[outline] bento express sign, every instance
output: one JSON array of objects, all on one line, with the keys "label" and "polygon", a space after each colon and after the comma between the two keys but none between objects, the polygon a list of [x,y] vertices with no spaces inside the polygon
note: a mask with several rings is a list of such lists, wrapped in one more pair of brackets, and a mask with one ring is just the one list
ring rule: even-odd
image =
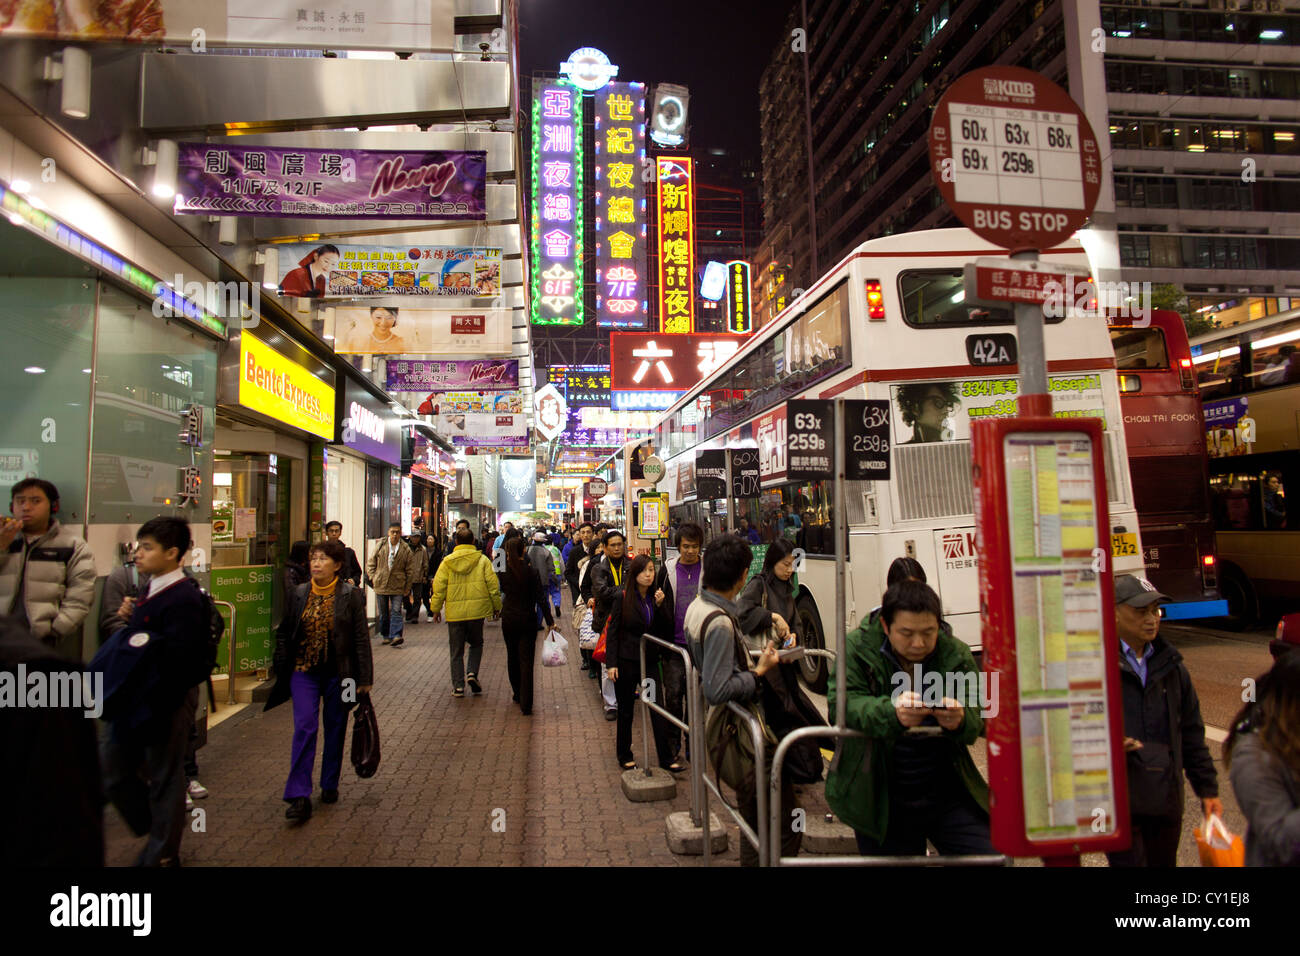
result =
[{"label": "bento express sign", "polygon": [[334,439],[334,389],[322,382],[313,374],[244,331],[241,335],[241,371],[239,389],[239,404],[328,440]]}]

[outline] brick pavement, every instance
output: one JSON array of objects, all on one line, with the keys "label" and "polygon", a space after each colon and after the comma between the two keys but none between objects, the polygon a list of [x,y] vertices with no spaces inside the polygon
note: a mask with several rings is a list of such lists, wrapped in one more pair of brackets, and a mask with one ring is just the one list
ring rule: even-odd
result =
[{"label": "brick pavement", "polygon": [[[375,702],[381,732],[382,762],[376,777],[358,780],[345,753],[338,804],[319,804],[319,747],[313,817],[303,825],[285,821],[282,797],[293,725],[290,703],[263,714],[258,703],[213,729],[199,756],[200,776],[212,795],[195,803],[205,811],[206,832],[186,832],[180,854],[185,865],[498,865],[702,865],[701,857],[677,857],[668,850],[664,832],[667,813],[689,809],[689,775],[681,774],[675,800],[635,804],[623,797],[614,750],[614,723],[605,721],[595,682],[583,673],[574,641],[566,668],[536,668],[534,714],[525,718],[511,699],[500,625],[489,621],[485,628],[481,697],[452,698],[446,624],[407,625],[405,646],[394,649],[375,642]],[[129,866],[141,846],[111,807],[105,811],[108,864]],[[738,829],[729,823],[729,852],[713,857],[716,865],[738,865]],[[807,789],[809,813],[822,812],[821,784]],[[634,727],[634,752],[642,758],[640,723]]]}]

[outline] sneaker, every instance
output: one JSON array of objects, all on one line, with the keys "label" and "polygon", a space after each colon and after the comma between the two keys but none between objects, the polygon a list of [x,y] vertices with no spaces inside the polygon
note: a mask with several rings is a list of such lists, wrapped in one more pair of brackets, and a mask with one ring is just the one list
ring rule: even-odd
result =
[{"label": "sneaker", "polygon": [[454,688],[452,695],[455,698],[464,698],[464,692],[463,688]]},{"label": "sneaker", "polygon": [[393,643],[392,639],[385,638],[380,642],[384,645],[389,645]]},{"label": "sneaker", "polygon": [[390,642],[392,647],[396,647],[401,646],[404,642],[404,637],[400,636]]},{"label": "sneaker", "polygon": [[209,790],[196,780],[192,780],[188,782],[187,794],[195,799],[201,799],[206,798],[209,794]]},{"label": "sneaker", "polygon": [[297,820],[304,821],[309,819],[312,813],[312,808],[310,799],[306,797],[300,797],[292,800],[285,812],[285,818],[289,820]]},{"label": "sneaker", "polygon": [[187,812],[191,811],[195,809],[195,805],[193,800],[188,792],[185,795],[185,808]]},{"label": "sneaker", "polygon": [[618,714],[617,710],[607,709],[605,712],[605,719],[608,721],[613,721],[617,720]]},{"label": "sneaker", "polygon": [[478,695],[482,693],[482,688],[477,679],[476,675],[471,673],[467,675],[466,680],[467,684],[475,695]]},{"label": "sneaker", "polygon": [[321,801],[326,804],[333,804],[338,802],[338,789],[330,789],[328,790],[322,790]]}]

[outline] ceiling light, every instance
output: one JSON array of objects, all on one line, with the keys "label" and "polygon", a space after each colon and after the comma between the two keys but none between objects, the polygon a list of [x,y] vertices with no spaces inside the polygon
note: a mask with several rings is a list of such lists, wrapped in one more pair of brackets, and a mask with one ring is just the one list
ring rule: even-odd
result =
[{"label": "ceiling light", "polygon": [[21,194],[26,194],[31,188],[30,182],[22,179],[15,179],[11,184],[11,189],[15,192]]},{"label": "ceiling light", "polygon": [[31,374],[43,374],[46,370],[43,368],[36,366],[29,366],[24,368],[24,371]]}]

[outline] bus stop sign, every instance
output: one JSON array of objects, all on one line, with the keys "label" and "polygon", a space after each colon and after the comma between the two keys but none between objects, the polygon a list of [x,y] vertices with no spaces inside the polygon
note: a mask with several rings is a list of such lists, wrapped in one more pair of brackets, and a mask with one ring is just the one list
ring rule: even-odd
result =
[{"label": "bus stop sign", "polygon": [[1101,153],[1087,118],[1064,90],[1036,72],[1024,68],[1000,66],[980,69],[964,75],[951,85],[934,110],[928,136],[933,176],[942,196],[957,218],[981,237],[1012,252],[1047,249],[1065,239],[1085,224],[1098,199],[1101,176]]}]

